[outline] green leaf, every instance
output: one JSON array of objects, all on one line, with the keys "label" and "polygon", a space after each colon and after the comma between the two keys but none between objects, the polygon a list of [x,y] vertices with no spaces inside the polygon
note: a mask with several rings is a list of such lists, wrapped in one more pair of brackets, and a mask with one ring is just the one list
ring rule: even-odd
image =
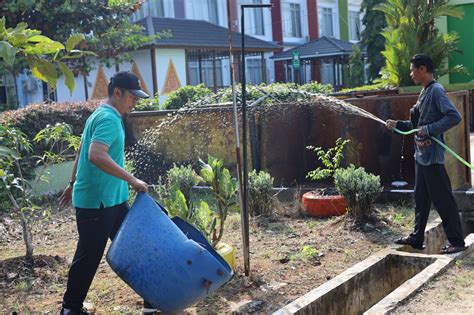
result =
[{"label": "green leaf", "polygon": [[6,22],[5,16],[4,18],[3,16],[0,20],[0,34],[4,33],[6,30],[6,26],[5,28]]},{"label": "green leaf", "polygon": [[5,157],[13,157],[15,159],[19,158],[17,152],[9,148],[4,146],[0,146],[0,156]]},{"label": "green leaf", "polygon": [[34,76],[43,81],[49,83],[52,87],[56,87],[57,77],[57,73],[55,68],[53,64],[45,60],[31,59],[32,65],[30,63],[30,67]]},{"label": "green leaf", "polygon": [[65,49],[64,45],[58,42],[52,41],[50,42],[39,42],[32,46],[29,46],[25,48],[24,52],[27,54],[33,54],[39,56],[56,53],[64,49]]},{"label": "green leaf", "polygon": [[200,172],[202,177],[206,183],[210,183],[212,182],[214,178],[214,174],[212,170],[213,169],[207,168],[202,168]]},{"label": "green leaf", "polygon": [[35,35],[29,38],[28,39],[29,42],[37,43],[42,42],[53,42],[53,40],[48,37],[41,35]]},{"label": "green leaf", "polygon": [[4,62],[8,64],[9,66],[13,66],[15,59],[15,58],[17,51],[11,44],[5,41],[0,41],[0,58],[3,58]]},{"label": "green leaf", "polygon": [[11,45],[15,47],[19,47],[25,43],[27,42],[28,38],[24,33],[16,33],[11,36],[10,35],[9,41]]},{"label": "green leaf", "polygon": [[72,96],[72,91],[74,90],[75,86],[74,74],[73,73],[64,63],[60,62],[58,62],[58,66],[65,78],[65,83],[69,90]]},{"label": "green leaf", "polygon": [[85,40],[85,36],[82,34],[75,34],[68,38],[66,45],[66,50],[69,52],[71,52],[78,44],[84,40]]},{"label": "green leaf", "polygon": [[0,169],[0,177],[4,177],[5,175],[5,171],[2,169]]}]

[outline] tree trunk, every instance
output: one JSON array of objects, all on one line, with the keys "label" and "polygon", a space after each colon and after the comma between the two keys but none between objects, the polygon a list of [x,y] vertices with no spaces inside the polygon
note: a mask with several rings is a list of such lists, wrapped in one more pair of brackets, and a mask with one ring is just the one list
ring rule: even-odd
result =
[{"label": "tree trunk", "polygon": [[23,233],[23,237],[26,249],[25,258],[28,262],[32,262],[33,260],[33,245],[31,229],[30,225],[28,224],[28,220],[23,212],[21,212],[21,216],[20,219],[22,227]]},{"label": "tree trunk", "polygon": [[31,227],[28,223],[28,220],[26,215],[24,214],[12,193],[7,189],[7,194],[16,212],[17,211],[20,215],[20,222],[22,226],[23,236],[24,241],[26,249],[25,258],[28,262],[32,262],[33,260],[33,245],[32,238]]}]

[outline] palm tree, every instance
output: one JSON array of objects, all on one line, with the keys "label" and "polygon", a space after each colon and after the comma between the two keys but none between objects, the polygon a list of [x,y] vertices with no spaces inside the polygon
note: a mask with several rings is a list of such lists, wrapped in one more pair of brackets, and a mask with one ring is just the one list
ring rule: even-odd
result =
[{"label": "palm tree", "polygon": [[466,72],[462,66],[447,67],[446,59],[454,52],[461,53],[457,46],[459,39],[457,34],[453,33],[441,34],[435,26],[435,20],[440,17],[447,16],[463,18],[463,11],[450,4],[449,0],[386,0],[388,1],[373,8],[384,13],[388,25],[381,34],[386,38],[385,49],[382,54],[385,58],[385,65],[382,71],[382,82],[391,86],[408,86],[413,84],[409,74],[410,58],[417,53],[425,53],[433,59],[435,74],[438,77],[451,72]]}]

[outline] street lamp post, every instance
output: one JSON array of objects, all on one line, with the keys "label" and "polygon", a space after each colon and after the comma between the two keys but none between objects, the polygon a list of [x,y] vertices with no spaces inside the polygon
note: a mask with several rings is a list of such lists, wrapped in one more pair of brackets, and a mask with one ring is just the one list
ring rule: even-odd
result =
[{"label": "street lamp post", "polygon": [[249,247],[249,225],[248,202],[248,180],[247,145],[247,123],[246,92],[245,56],[245,8],[269,8],[273,6],[272,4],[243,4],[241,7],[241,73],[242,99],[242,136],[243,150],[242,154],[243,164],[243,189],[242,204],[243,208],[241,213],[244,259],[244,267],[245,275],[248,276],[250,272]]}]

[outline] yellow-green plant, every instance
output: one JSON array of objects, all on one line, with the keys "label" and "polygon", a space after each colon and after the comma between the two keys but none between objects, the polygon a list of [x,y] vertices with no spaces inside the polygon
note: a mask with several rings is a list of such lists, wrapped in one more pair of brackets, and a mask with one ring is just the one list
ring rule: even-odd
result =
[{"label": "yellow-green plant", "polygon": [[89,54],[93,55],[93,53],[76,49],[76,46],[85,39],[84,34],[77,34],[70,36],[65,45],[48,37],[41,35],[41,31],[29,29],[27,23],[19,23],[13,28],[7,28],[5,17],[0,19],[0,58],[2,61],[2,68],[8,71],[15,77],[19,69],[15,65],[15,61],[18,59],[25,61],[31,72],[35,77],[47,83],[51,88],[55,88],[60,72],[65,78],[65,83],[72,94],[75,84],[74,75],[67,65],[68,60],[81,57],[85,54]]},{"label": "yellow-green plant", "polygon": [[330,148],[327,150],[322,149],[321,147],[307,146],[307,148],[315,152],[318,158],[322,162],[323,166],[309,172],[306,177],[312,180],[321,180],[327,178],[333,177],[335,171],[340,168],[343,158],[343,152],[345,145],[351,141],[347,139],[337,138],[335,147]]},{"label": "yellow-green plant", "polygon": [[205,182],[211,186],[212,194],[217,203],[214,213],[214,217],[211,221],[212,232],[210,233],[211,237],[211,242],[213,246],[216,246],[222,238],[224,231],[224,225],[228,214],[229,208],[236,204],[237,181],[232,177],[228,169],[223,167],[223,161],[209,155],[207,164],[201,160],[202,167],[200,173]]}]

